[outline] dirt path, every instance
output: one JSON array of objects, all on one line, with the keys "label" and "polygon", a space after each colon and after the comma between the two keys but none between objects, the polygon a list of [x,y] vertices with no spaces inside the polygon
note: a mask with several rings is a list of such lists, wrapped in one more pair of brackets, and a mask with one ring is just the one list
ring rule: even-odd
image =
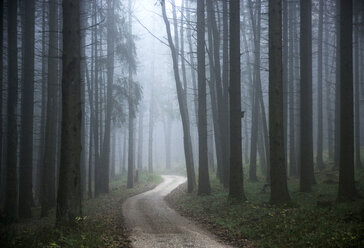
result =
[{"label": "dirt path", "polygon": [[123,203],[123,213],[127,225],[131,231],[131,235],[132,245],[136,248],[148,248],[159,247],[164,248],[177,247],[207,247],[211,248],[218,247],[230,247],[219,243],[215,237],[211,234],[197,226],[189,220],[181,216],[169,207],[164,200],[164,197],[170,193],[174,189],[186,181],[185,177],[175,176],[163,176],[164,181],[153,190],[144,193],[130,198]]}]

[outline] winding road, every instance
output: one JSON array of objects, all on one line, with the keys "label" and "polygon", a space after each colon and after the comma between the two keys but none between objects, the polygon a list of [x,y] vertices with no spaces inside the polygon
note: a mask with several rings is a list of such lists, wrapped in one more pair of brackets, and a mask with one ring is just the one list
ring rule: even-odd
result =
[{"label": "winding road", "polygon": [[168,248],[197,247],[207,247],[211,248],[230,247],[219,243],[215,237],[210,233],[202,229],[189,220],[181,216],[168,206],[164,199],[171,191],[186,181],[186,178],[179,176],[162,176],[164,181],[154,189],[139,195],[137,195],[126,200],[123,205],[123,213],[127,225],[131,232],[131,238],[133,247],[138,248],[155,248],[153,247]]}]

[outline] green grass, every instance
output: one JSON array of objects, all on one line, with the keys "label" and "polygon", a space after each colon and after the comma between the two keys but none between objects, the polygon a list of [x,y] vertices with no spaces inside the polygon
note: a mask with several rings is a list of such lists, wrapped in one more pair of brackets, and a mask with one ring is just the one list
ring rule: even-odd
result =
[{"label": "green grass", "polygon": [[156,174],[147,174],[143,173],[139,175],[139,181],[133,189],[126,189],[126,178],[124,177],[110,183],[110,193],[89,200],[85,200],[83,204],[83,217],[77,217],[77,225],[60,229],[54,226],[55,220],[54,210],[52,210],[47,218],[39,219],[39,209],[34,210],[35,217],[29,220],[16,223],[10,225],[0,224],[0,247],[98,247],[130,247],[127,232],[124,227],[121,211],[122,202],[129,197],[151,189],[161,182],[162,178]]},{"label": "green grass", "polygon": [[[364,199],[348,203],[336,203],[337,189],[337,184],[328,184],[324,183],[328,178],[334,181],[338,178],[337,172],[326,171],[316,175],[318,184],[314,186],[312,193],[298,193],[298,179],[292,179],[288,181],[292,202],[286,205],[278,207],[268,204],[270,192],[262,192],[265,181],[261,178],[260,182],[254,183],[245,180],[245,190],[248,201],[237,205],[230,205],[227,200],[228,192],[221,185],[215,177],[211,177],[212,193],[208,196],[197,196],[195,193],[191,194],[181,193],[170,203],[185,214],[203,222],[207,221],[219,227],[228,230],[227,234],[232,237],[237,236],[248,239],[259,247],[364,247]],[[357,187],[361,195],[364,195],[364,174],[361,170],[356,176]],[[317,205],[318,201],[330,206],[321,207]]]}]

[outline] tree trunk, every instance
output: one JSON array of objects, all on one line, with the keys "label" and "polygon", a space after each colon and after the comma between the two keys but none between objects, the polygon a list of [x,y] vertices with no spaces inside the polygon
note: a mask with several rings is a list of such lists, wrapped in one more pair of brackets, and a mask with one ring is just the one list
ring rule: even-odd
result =
[{"label": "tree trunk", "polygon": [[8,88],[7,111],[7,121],[8,125],[7,134],[7,165],[6,172],[7,170],[6,181],[6,193],[5,214],[8,219],[13,220],[17,218],[18,211],[17,198],[18,187],[17,168],[17,147],[18,145],[17,114],[18,79],[18,67],[17,60],[18,56],[17,47],[17,1],[8,1],[8,14],[7,12],[8,20]]},{"label": "tree trunk", "polygon": [[204,0],[197,2],[197,47],[198,69],[198,100],[199,98],[198,107],[198,118],[199,148],[199,169],[198,192],[199,195],[208,194],[210,193],[210,187],[208,167],[208,154],[207,131],[207,120],[206,97],[206,88],[205,55],[205,4]]},{"label": "tree trunk", "polygon": [[271,167],[270,172],[271,191],[270,198],[270,202],[276,204],[283,203],[289,201],[290,199],[288,191],[286,171],[284,137],[284,119],[283,86],[282,43],[282,0],[271,0],[269,3],[269,105],[270,155],[270,163]]},{"label": "tree trunk", "polygon": [[99,137],[100,137],[99,130],[100,130],[99,125],[99,87],[99,73],[100,66],[99,68],[98,48],[97,21],[97,0],[95,0],[94,3],[93,10],[94,14],[93,21],[94,29],[93,27],[94,42],[93,40],[94,50],[94,54],[93,56],[95,61],[94,68],[94,90],[95,98],[94,96],[95,104],[94,102],[95,110],[95,114],[93,123],[94,131],[94,152],[95,156],[94,165],[94,170],[95,180],[94,184],[95,190],[94,188],[95,197],[99,196],[100,190],[100,159],[99,144],[100,146]]},{"label": "tree trunk", "polygon": [[[130,64],[129,63],[128,81],[129,101],[128,99],[129,117],[128,130],[129,134],[128,143],[128,171],[127,184],[127,188],[133,188],[134,186],[134,131],[134,121],[135,115],[134,104],[132,99],[133,85],[133,77],[132,68]],[[131,0],[128,1],[129,14],[128,18],[129,18],[129,34],[131,37],[132,33],[132,18],[131,13]],[[131,49],[131,44],[127,44],[129,45],[129,49]]]},{"label": "tree trunk", "polygon": [[[151,82],[151,96],[149,114],[149,128],[148,147],[148,172],[151,173],[153,172],[153,141],[154,123],[154,96],[153,79]],[[152,74],[154,72],[153,68],[152,70]],[[154,67],[154,64],[152,64],[152,67]]]},{"label": "tree trunk", "polygon": [[144,125],[144,109],[143,111],[144,106],[141,106],[139,112],[139,117],[138,140],[138,158],[137,167],[139,172],[141,172],[143,168],[143,143]]},{"label": "tree trunk", "polygon": [[112,103],[113,94],[112,94],[114,75],[114,35],[115,37],[114,30],[115,30],[114,23],[114,0],[108,0],[107,3],[108,8],[107,13],[107,67],[107,94],[106,105],[105,128],[105,132],[103,142],[103,152],[102,150],[103,158],[102,160],[103,164],[103,168],[101,173],[102,177],[102,193],[109,193],[109,186],[110,164],[110,145],[111,123],[111,117],[113,108]]},{"label": "tree trunk", "polygon": [[1,187],[0,194],[0,201],[2,201],[3,197],[4,182],[4,174],[3,151],[3,122],[4,124],[3,115],[3,64],[3,28],[4,8],[4,1],[0,0],[0,27],[2,27],[0,34],[0,86],[0,189]]},{"label": "tree trunk", "polygon": [[352,17],[353,9],[352,0],[340,0],[341,15],[340,18],[340,33],[339,31],[340,39],[340,152],[339,175],[339,180],[338,201],[348,201],[357,197],[357,193],[354,180],[354,133],[353,92],[353,73],[352,34],[353,28]]},{"label": "tree trunk", "polygon": [[318,35],[318,53],[317,82],[318,91],[317,100],[317,105],[318,103],[317,110],[318,117],[317,130],[317,156],[316,160],[318,168],[322,170],[324,166],[323,161],[323,105],[323,94],[322,90],[323,72],[322,62],[323,58],[323,45],[322,47],[323,41],[323,12],[324,4],[323,0],[319,0],[319,12]]},{"label": "tree trunk", "polygon": [[163,19],[165,24],[168,38],[168,41],[170,48],[172,56],[174,73],[176,85],[178,102],[181,116],[183,129],[184,139],[184,147],[186,163],[187,175],[187,190],[190,194],[196,185],[194,168],[192,146],[191,141],[189,121],[189,115],[186,102],[184,97],[184,90],[182,87],[178,67],[178,63],[176,50],[173,42],[171,34],[170,25],[166,12],[165,4],[165,0],[162,0],[161,3]]},{"label": "tree trunk", "polygon": [[19,172],[19,216],[23,218],[31,218],[31,207],[33,199],[33,195],[32,191],[33,185],[32,179],[33,161],[33,123],[34,101],[34,43],[35,11],[35,4],[34,0],[30,0],[24,2],[24,15],[23,48],[24,53],[22,57],[23,61],[22,69],[23,71],[22,101],[21,114],[21,128]]},{"label": "tree trunk", "polygon": [[48,58],[47,102],[47,109],[45,131],[45,147],[42,178],[41,215],[43,217],[48,215],[48,210],[55,206],[56,201],[55,196],[55,183],[56,179],[55,175],[56,167],[56,139],[55,135],[56,131],[57,113],[54,109],[57,105],[57,93],[58,67],[57,50],[58,46],[57,37],[58,27],[57,22],[58,14],[58,3],[54,0],[49,1],[49,11],[48,18],[50,34],[49,35]]},{"label": "tree trunk", "polygon": [[81,196],[80,173],[81,139],[81,123],[82,119],[81,98],[81,77],[80,73],[81,55],[81,49],[80,45],[81,41],[80,32],[80,0],[63,0],[63,45],[62,68],[62,125],[61,156],[58,193],[57,202],[57,224],[61,225],[69,222],[74,223],[77,216],[81,216]]},{"label": "tree trunk", "polygon": [[229,91],[230,95],[230,164],[229,196],[232,201],[240,201],[246,199],[244,191],[243,182],[242,159],[241,120],[242,116],[241,107],[241,91],[240,80],[241,76],[240,59],[240,0],[230,0],[230,73],[230,87]]},{"label": "tree trunk", "polygon": [[[354,32],[354,42],[355,46],[354,59],[354,84],[355,90],[354,88],[355,95],[354,99],[355,103],[354,107],[355,111],[354,116],[355,119],[354,124],[355,136],[354,141],[355,139],[355,162],[356,168],[361,168],[360,149],[360,87],[359,82],[360,84],[359,75],[359,65],[360,45],[359,34],[360,30],[358,26],[356,26]],[[356,25],[359,25],[359,13],[358,9],[359,5],[358,3],[356,6],[355,4],[356,13],[355,15]],[[359,1],[356,2],[359,3]]]},{"label": "tree trunk", "polygon": [[289,101],[289,172],[291,177],[297,177],[296,153],[295,128],[295,112],[294,97],[295,93],[294,63],[294,30],[295,28],[293,24],[294,18],[295,4],[290,2],[289,9],[289,21],[290,19],[289,28],[289,45],[288,58],[289,62],[288,63],[289,67],[288,80],[289,95],[288,93]]},{"label": "tree trunk", "polygon": [[312,114],[312,33],[311,0],[301,0],[300,12],[301,26],[300,49],[300,56],[301,80],[300,84],[301,98],[300,110],[301,120],[300,128],[301,144],[300,146],[301,154],[300,183],[300,192],[310,192],[312,183],[313,183],[311,175],[313,174],[313,155]]},{"label": "tree trunk", "polygon": [[340,131],[341,131],[340,124],[340,112],[341,114],[340,105],[341,107],[340,100],[340,82],[340,72],[341,68],[340,63],[340,22],[341,9],[340,8],[341,0],[336,0],[336,22],[335,20],[336,28],[336,75],[335,98],[335,129],[334,133],[335,137],[334,143],[335,141],[334,163],[334,168],[338,169],[340,166],[339,167],[340,159],[340,143],[341,145],[340,136],[341,138]]}]

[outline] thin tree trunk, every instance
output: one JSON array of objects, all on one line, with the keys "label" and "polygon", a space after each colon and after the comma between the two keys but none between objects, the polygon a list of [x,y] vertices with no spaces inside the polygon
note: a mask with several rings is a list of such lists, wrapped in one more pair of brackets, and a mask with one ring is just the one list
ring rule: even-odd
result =
[{"label": "thin tree trunk", "polygon": [[173,42],[171,34],[170,25],[166,12],[165,4],[165,0],[162,0],[161,3],[163,19],[165,24],[168,38],[168,41],[170,48],[172,56],[174,73],[176,85],[178,102],[181,116],[183,129],[184,139],[184,147],[186,163],[187,175],[187,190],[190,194],[196,185],[194,167],[193,156],[191,140],[190,132],[189,119],[189,115],[186,102],[183,96],[184,95],[184,91],[182,87],[178,67],[178,63],[176,50]]},{"label": "thin tree trunk", "polygon": [[50,34],[49,35],[48,58],[47,100],[47,109],[45,131],[45,147],[43,167],[42,178],[41,213],[41,217],[47,216],[49,209],[55,206],[56,202],[55,192],[56,192],[55,184],[56,180],[56,141],[57,111],[53,111],[57,104],[57,90],[58,70],[58,65],[57,50],[58,46],[57,37],[58,27],[57,22],[58,14],[58,3],[54,0],[49,1],[49,11],[48,18]]},{"label": "thin tree trunk", "polygon": [[7,134],[7,152],[6,197],[5,213],[7,218],[11,220],[17,219],[18,215],[17,200],[18,185],[17,170],[17,149],[18,145],[17,114],[18,79],[18,67],[17,60],[18,56],[17,47],[17,1],[8,1],[8,74],[8,90],[7,113],[7,121],[8,125]]},{"label": "thin tree trunk", "polygon": [[112,94],[114,75],[114,29],[114,0],[108,0],[107,3],[107,57],[107,90],[106,105],[105,126],[105,130],[103,142],[103,152],[102,150],[103,157],[102,161],[103,161],[102,180],[102,192],[108,194],[109,190],[110,160],[110,145],[111,123],[111,116],[113,107],[112,102],[113,94]]},{"label": "thin tree trunk", "polygon": [[[135,115],[134,104],[132,98],[132,92],[134,92],[133,87],[133,77],[132,68],[130,64],[129,63],[128,81],[129,99],[128,103],[129,113],[129,117],[128,130],[129,134],[128,143],[128,171],[127,184],[127,188],[133,188],[134,186],[134,131],[134,121]],[[129,18],[129,34],[131,37],[132,33],[132,27],[131,6],[131,0],[128,1],[129,14],[128,18]],[[130,49],[132,44],[128,44]]]},{"label": "thin tree trunk", "polygon": [[316,160],[318,168],[322,170],[324,166],[323,161],[323,105],[323,94],[322,90],[323,72],[322,62],[323,58],[323,45],[322,47],[323,39],[323,12],[324,4],[323,0],[319,0],[319,13],[318,36],[318,53],[317,82],[318,91],[317,100],[317,105],[318,103],[317,110],[318,117],[317,130],[317,156]]},{"label": "thin tree trunk", "polygon": [[294,18],[294,12],[295,4],[290,2],[289,9],[289,21],[290,19],[289,28],[289,44],[288,57],[289,63],[288,61],[289,69],[288,79],[289,95],[288,93],[289,101],[289,172],[291,177],[296,177],[297,175],[296,155],[295,126],[295,110],[294,98],[295,92],[294,63],[294,30],[295,28],[293,24]]},{"label": "thin tree trunk", "polygon": [[301,22],[300,55],[301,80],[300,87],[301,94],[300,121],[300,137],[301,146],[300,144],[301,156],[300,181],[300,192],[310,192],[312,183],[313,183],[311,175],[313,172],[313,155],[312,114],[312,39],[311,0],[301,0],[300,13]]},{"label": "thin tree trunk", "polygon": [[207,124],[206,93],[206,89],[205,46],[205,4],[204,0],[197,2],[197,46],[198,68],[198,96],[199,100],[198,105],[198,122],[199,144],[199,169],[198,192],[199,195],[208,194],[210,193],[210,187],[208,167],[208,154],[207,131]]},{"label": "thin tree trunk", "polygon": [[138,154],[137,159],[138,157],[137,167],[139,172],[141,172],[143,168],[143,143],[144,125],[144,109],[143,111],[144,106],[141,106],[139,112],[139,121],[138,126],[139,124],[138,133]]},{"label": "thin tree trunk", "polygon": [[[354,99],[355,103],[354,108],[355,112],[354,115],[355,121],[354,120],[355,139],[354,137],[355,143],[355,162],[356,168],[361,168],[360,149],[360,102],[359,69],[360,71],[359,63],[360,47],[359,32],[360,30],[358,26],[356,26],[354,32],[354,42],[355,46],[354,59],[354,84],[355,90],[354,88],[355,95]],[[359,25],[359,13],[358,9],[359,6],[355,5],[356,13],[355,15],[356,25]],[[358,0],[357,3],[359,3]]]}]

